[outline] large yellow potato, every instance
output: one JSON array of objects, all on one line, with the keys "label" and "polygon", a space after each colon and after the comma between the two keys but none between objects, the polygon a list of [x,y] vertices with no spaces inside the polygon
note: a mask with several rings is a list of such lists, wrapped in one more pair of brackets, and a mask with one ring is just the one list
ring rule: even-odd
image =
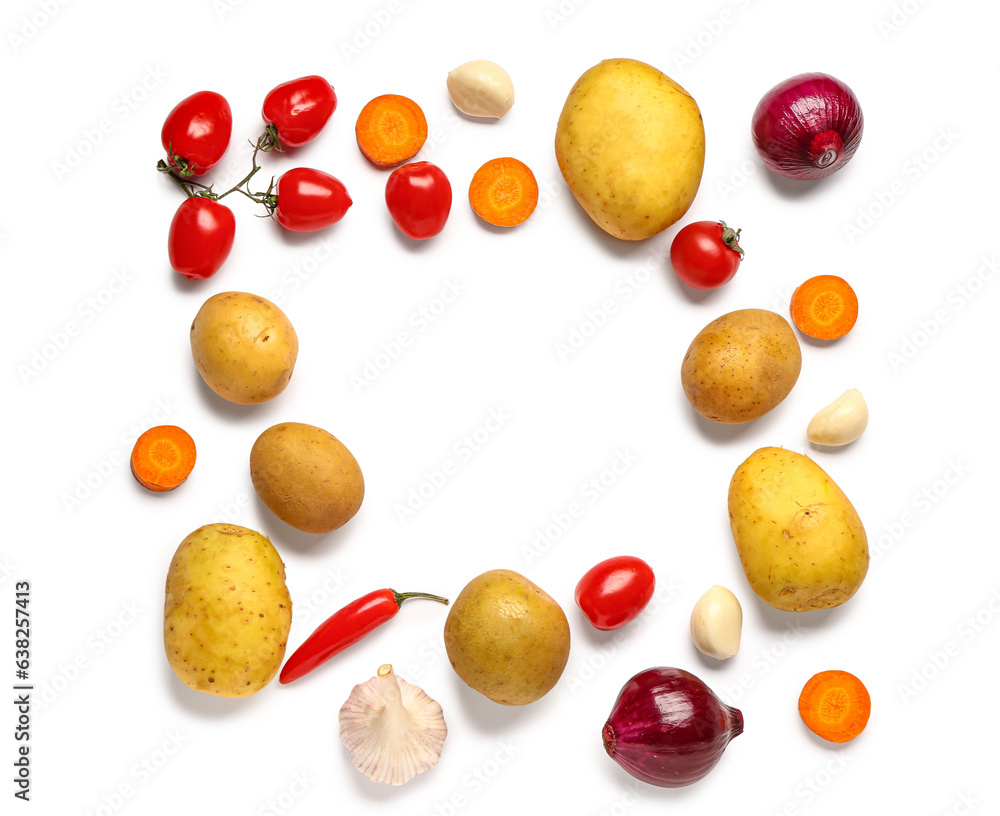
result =
[{"label": "large yellow potato", "polygon": [[566,616],[557,602],[533,582],[513,570],[498,569],[483,573],[470,581],[451,605],[444,629],[444,640],[449,660],[459,677],[471,687],[497,703],[514,706],[530,704],[548,693],[560,678],[568,661],[570,646],[570,630]]},{"label": "large yellow potato", "polygon": [[289,320],[277,306],[263,297],[243,292],[223,292],[208,298],[198,312],[191,326],[190,338],[193,356],[197,369],[210,388],[221,397],[238,404],[259,404],[274,398],[284,390],[291,378],[298,351],[297,335]]},{"label": "large yellow potato", "polygon": [[325,533],[341,527],[357,513],[362,503],[365,487],[361,468],[353,455],[343,443],[327,431],[305,423],[287,422],[270,427],[259,436],[252,448],[250,458],[250,472],[254,488],[263,502],[276,516],[297,529],[314,533]]},{"label": "large yellow potato", "polygon": [[164,641],[167,658],[176,675],[191,689],[224,697],[238,698],[253,695],[269,683],[279,670],[285,652],[293,606],[285,582],[284,564],[269,540],[258,532],[232,524],[209,524],[194,531],[177,547],[167,574],[164,613]]},{"label": "large yellow potato", "polygon": [[633,59],[608,59],[592,67],[579,78],[568,95],[557,124],[555,147],[556,159],[567,184],[585,211],[604,231],[623,240],[639,240],[654,236],[681,218],[693,202],[701,181],[705,155],[704,127],[697,103],[681,86],[652,66]]},{"label": "large yellow potato", "polygon": [[869,550],[864,527],[853,505],[825,471],[809,458],[796,452],[767,446],[756,451],[737,468],[731,480],[728,496],[728,508],[732,533],[749,585],[766,602],[781,610],[794,611],[829,608],[842,604],[854,595],[865,578],[869,563]]},{"label": "large yellow potato", "polygon": [[744,309],[721,316],[704,327],[692,341],[682,361],[681,379],[684,392],[693,409],[707,418],[723,424],[739,424],[758,419],[783,401],[798,379],[801,367],[801,352],[798,341],[789,323],[781,316],[768,310]]}]

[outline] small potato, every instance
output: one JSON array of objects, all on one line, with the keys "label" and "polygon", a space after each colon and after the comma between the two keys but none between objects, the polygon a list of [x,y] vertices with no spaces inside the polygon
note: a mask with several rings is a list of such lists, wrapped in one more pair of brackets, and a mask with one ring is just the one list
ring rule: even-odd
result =
[{"label": "small potato", "polygon": [[177,548],[167,572],[164,610],[164,644],[168,660],[177,677],[194,690],[223,697],[238,698],[250,696],[265,687],[277,673],[283,659],[291,623],[292,603],[286,586],[284,564],[269,540],[258,532],[232,524],[210,524],[193,531]]},{"label": "small potato", "polygon": [[289,422],[270,427],[259,436],[251,450],[250,463],[251,478],[256,491],[263,502],[276,516],[295,528],[312,533],[325,533],[341,527],[359,511],[364,495],[364,481],[361,469],[353,455],[336,437],[324,430],[308,424]]},{"label": "small potato", "polygon": [[688,348],[681,366],[682,387],[690,404],[702,416],[722,424],[741,424],[757,419],[776,407],[788,395],[798,378],[801,367],[801,352],[797,338],[786,320],[774,312],[757,309],[746,309],[729,313],[714,320],[698,333]]},{"label": "small potato", "polygon": [[211,297],[202,305],[191,326],[191,346],[196,367],[208,386],[218,395],[234,403],[246,405],[262,403],[274,398],[284,390],[291,378],[298,351],[298,337],[286,315],[274,304],[260,296],[239,292],[224,292]]},{"label": "small potato", "polygon": [[557,123],[555,149],[557,162],[570,190],[593,221],[608,234],[623,240],[643,240],[661,232],[686,214],[700,186],[704,166],[705,148],[704,126],[698,105],[687,91],[655,67],[634,59],[607,59],[588,69],[571,88]]},{"label": "small potato", "polygon": [[731,480],[728,495],[728,509],[732,533],[749,585],[764,601],[783,611],[800,611],[834,607],[844,603],[857,592],[867,573],[870,557],[865,529],[854,507],[843,492],[827,473],[808,457],[785,449],[769,447],[757,450],[738,467]]}]

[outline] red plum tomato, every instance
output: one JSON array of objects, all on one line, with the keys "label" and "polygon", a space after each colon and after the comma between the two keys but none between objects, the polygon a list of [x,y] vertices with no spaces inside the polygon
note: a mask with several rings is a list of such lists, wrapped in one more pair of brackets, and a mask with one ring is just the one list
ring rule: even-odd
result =
[{"label": "red plum tomato", "polygon": [[333,87],[323,77],[312,75],[282,83],[271,90],[265,97],[261,116],[282,146],[298,147],[308,143],[318,136],[335,110],[337,103],[337,97]]},{"label": "red plum tomato", "polygon": [[635,619],[643,610],[651,599],[655,586],[655,577],[653,571],[645,561],[633,556],[618,556],[606,560],[593,567],[581,578],[576,587],[575,598],[577,604],[594,627],[600,630],[612,630],[620,628]]},{"label": "red plum tomato", "polygon": [[726,226],[725,222],[699,221],[687,225],[678,232],[672,242],[670,250],[670,260],[677,277],[685,284],[695,289],[706,290],[718,288],[731,280],[736,273],[744,254],[738,243],[740,230],[734,230]]},{"label": "red plum tomato", "polygon": [[188,279],[205,279],[214,275],[221,267],[229,255],[234,244],[235,230],[235,217],[230,209],[217,201],[201,197],[192,197],[186,199],[178,208],[171,222],[168,237],[168,255],[171,268]]},{"label": "red plum tomato", "polygon": [[324,229],[340,221],[353,203],[343,183],[331,175],[312,168],[294,168],[283,174],[278,180],[275,190],[277,202],[274,213],[279,223],[286,229],[297,232],[309,232]]},{"label": "red plum tomato", "polygon": [[179,102],[167,116],[161,131],[161,144],[167,153],[169,164],[175,167],[180,176],[199,176],[205,174],[220,162],[228,149],[232,130],[232,113],[228,101],[218,93],[210,91],[200,91]]},{"label": "red plum tomato", "polygon": [[437,236],[443,229],[449,216],[452,200],[452,188],[446,175],[438,166],[426,161],[421,161],[401,166],[392,172],[387,181],[385,193],[387,208],[397,228],[411,239],[422,240]]}]

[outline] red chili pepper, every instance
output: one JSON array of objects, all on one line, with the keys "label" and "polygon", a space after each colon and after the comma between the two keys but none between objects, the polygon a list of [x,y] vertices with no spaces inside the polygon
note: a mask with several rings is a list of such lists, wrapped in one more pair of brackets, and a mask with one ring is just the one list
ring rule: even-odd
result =
[{"label": "red chili pepper", "polygon": [[358,641],[366,635],[398,614],[401,603],[410,598],[427,598],[447,604],[448,599],[424,593],[398,593],[391,589],[380,589],[359,598],[336,612],[319,626],[293,654],[286,662],[278,678],[281,684],[287,684],[305,675],[332,657]]}]

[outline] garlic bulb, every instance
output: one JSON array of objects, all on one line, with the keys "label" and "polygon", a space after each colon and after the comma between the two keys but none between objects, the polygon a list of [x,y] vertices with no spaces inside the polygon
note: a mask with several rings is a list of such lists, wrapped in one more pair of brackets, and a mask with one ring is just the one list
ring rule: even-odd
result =
[{"label": "garlic bulb", "polygon": [[864,398],[857,389],[848,389],[842,395],[819,411],[811,420],[807,428],[807,437],[811,443],[827,446],[840,446],[848,444],[859,438],[867,427],[869,414]]},{"label": "garlic bulb", "polygon": [[471,116],[494,118],[502,118],[510,109],[514,102],[514,88],[509,74],[500,66],[488,60],[476,60],[462,64],[447,75],[447,89],[453,103],[461,112]]},{"label": "garlic bulb", "polygon": [[373,781],[399,786],[434,766],[438,761],[447,732],[441,706],[418,687],[396,676],[390,664],[383,664],[376,675],[366,682],[355,686],[339,713],[340,739],[350,753],[355,767]]},{"label": "garlic bulb", "polygon": [[731,657],[739,651],[742,625],[742,608],[732,591],[717,585],[709,589],[698,601],[692,611],[690,624],[693,643],[703,654],[721,660]]}]

